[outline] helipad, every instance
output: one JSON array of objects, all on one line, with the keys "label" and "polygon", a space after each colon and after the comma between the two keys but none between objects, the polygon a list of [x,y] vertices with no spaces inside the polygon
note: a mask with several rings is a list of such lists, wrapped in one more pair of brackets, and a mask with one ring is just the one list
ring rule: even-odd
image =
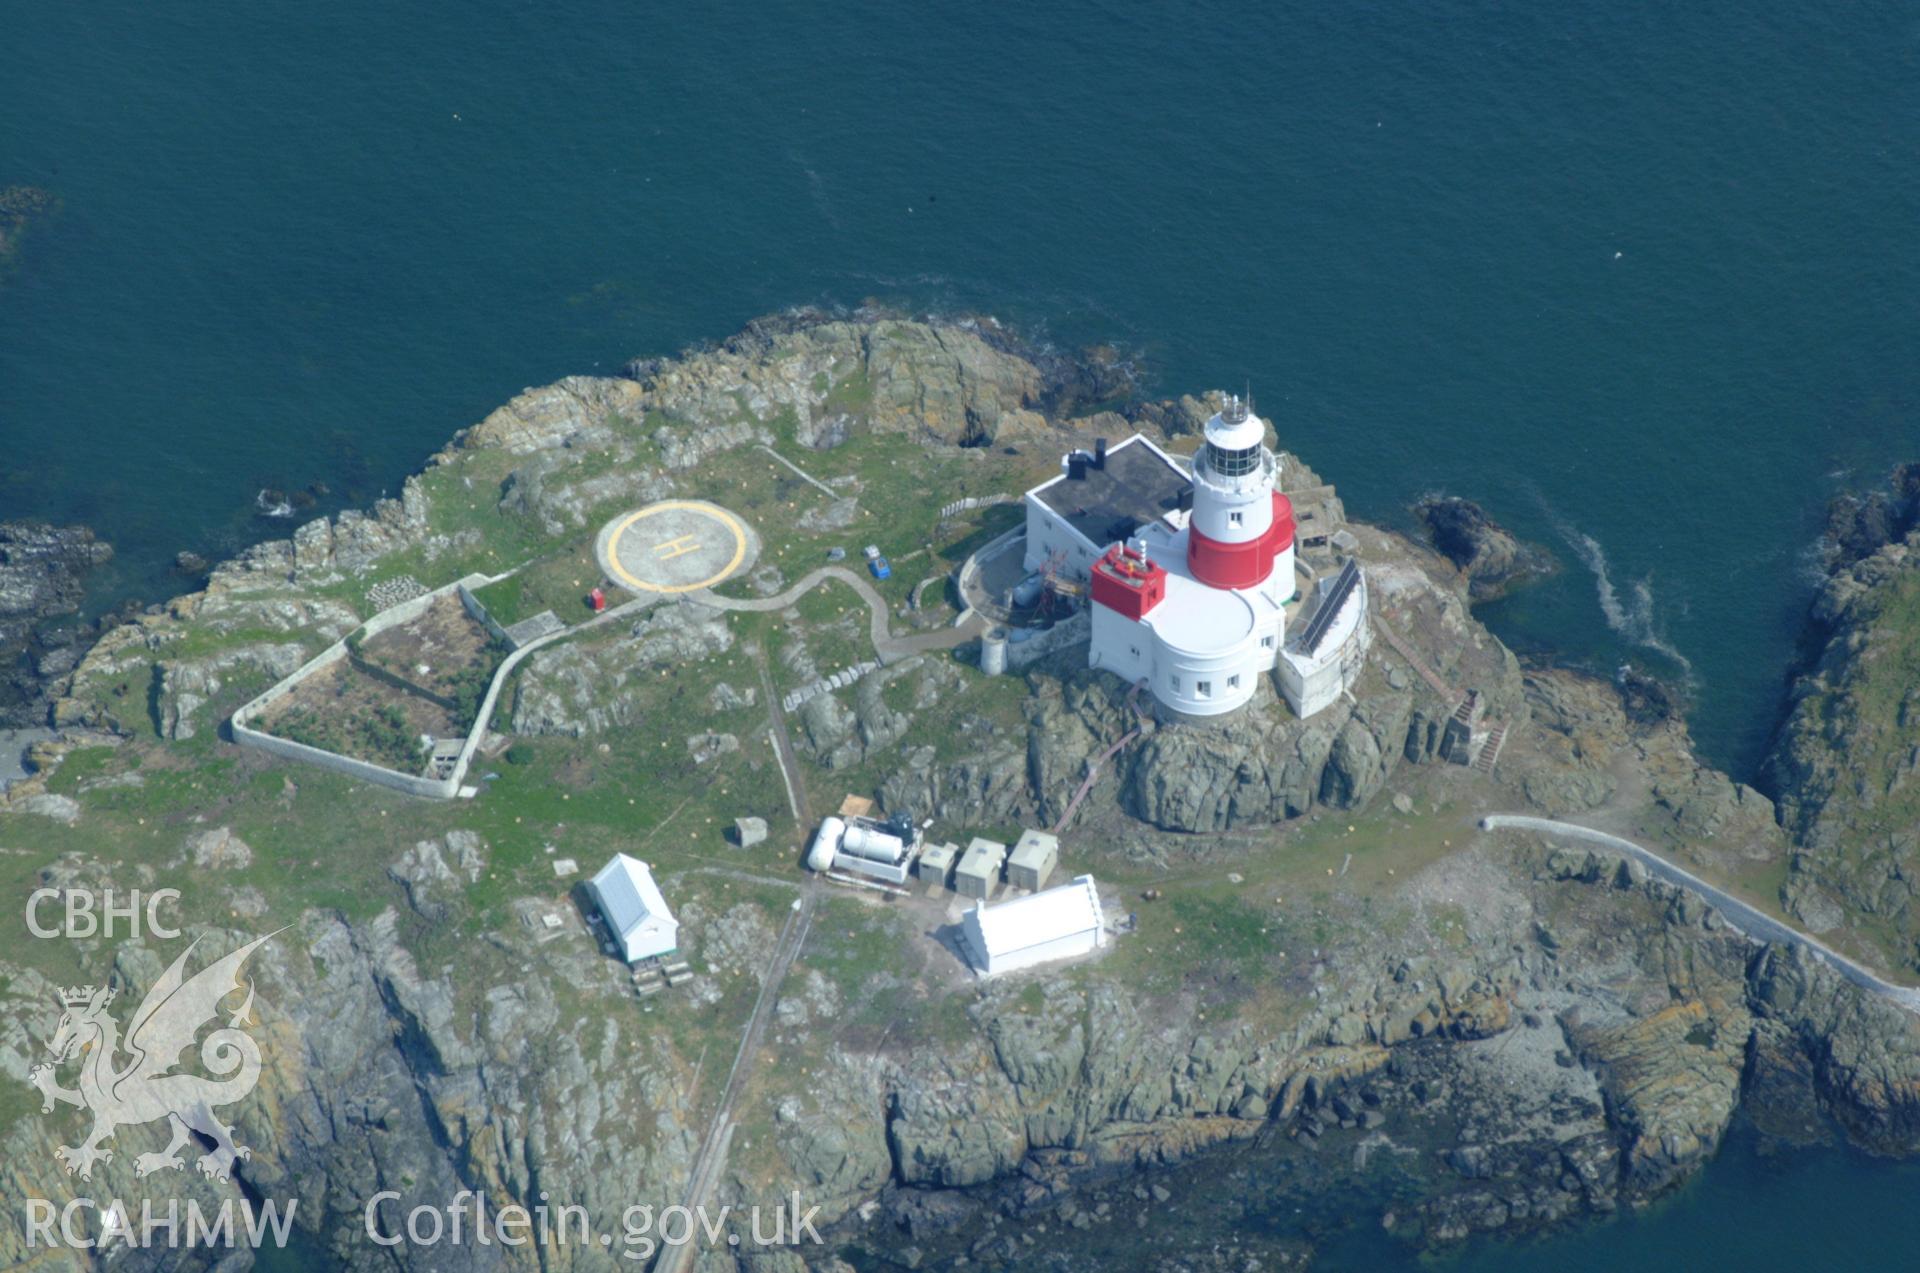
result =
[{"label": "helipad", "polygon": [[758,540],[751,527],[724,508],[704,501],[675,500],[657,503],[617,517],[602,530],[596,542],[597,559],[607,576],[621,586],[640,592],[687,593],[710,587],[750,566],[758,553]]}]

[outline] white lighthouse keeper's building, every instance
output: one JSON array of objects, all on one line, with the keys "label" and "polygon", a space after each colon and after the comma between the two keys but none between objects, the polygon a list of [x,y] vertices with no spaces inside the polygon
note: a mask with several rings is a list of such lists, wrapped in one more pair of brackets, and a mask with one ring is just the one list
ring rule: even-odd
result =
[{"label": "white lighthouse keeper's building", "polygon": [[1026,492],[1025,568],[1089,581],[1089,665],[1145,685],[1160,704],[1184,716],[1205,717],[1228,713],[1251,701],[1260,678],[1278,671],[1277,688],[1303,719],[1330,705],[1357,675],[1366,649],[1366,589],[1358,576],[1315,588],[1316,612],[1300,634],[1290,634],[1288,606],[1300,598],[1293,505],[1280,490],[1281,462],[1267,445],[1267,424],[1235,397],[1205,424],[1203,445],[1187,465],[1138,434],[1109,449],[1102,439],[1092,452],[1076,451],[1063,458],[1061,475]]},{"label": "white lighthouse keeper's building", "polygon": [[1205,442],[1191,464],[1191,510],[1184,517],[1145,525],[1129,541],[1112,546],[1093,567],[1090,666],[1110,669],[1128,681],[1144,682],[1159,703],[1188,716],[1212,716],[1235,710],[1253,698],[1260,678],[1273,670],[1285,632],[1285,604],[1294,597],[1294,520],[1290,502],[1277,489],[1279,462],[1265,444],[1265,424],[1235,398],[1206,424]]}]

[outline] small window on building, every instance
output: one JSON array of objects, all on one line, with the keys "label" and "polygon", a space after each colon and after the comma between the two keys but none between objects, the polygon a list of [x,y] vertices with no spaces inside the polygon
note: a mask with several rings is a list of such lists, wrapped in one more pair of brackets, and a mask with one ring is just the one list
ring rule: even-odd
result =
[{"label": "small window on building", "polygon": [[1275,637],[1270,634],[1262,637],[1261,642],[1261,648],[1270,650],[1275,647]]},{"label": "small window on building", "polygon": [[1229,690],[1236,690],[1240,687],[1241,679],[1239,674],[1234,674],[1229,676],[1227,683]]},{"label": "small window on building", "polygon": [[1196,682],[1195,694],[1197,698],[1205,699],[1211,697],[1211,682],[1206,680],[1201,680]]},{"label": "small window on building", "polygon": [[1238,511],[1233,511],[1228,513],[1228,523],[1230,527],[1238,528],[1243,526],[1244,520],[1244,516],[1242,512]]},{"label": "small window on building", "polygon": [[1178,675],[1170,675],[1169,680],[1170,687],[1173,692],[1178,693],[1181,688],[1181,683]]},{"label": "small window on building", "polygon": [[1138,647],[1130,646],[1129,651],[1131,656],[1137,660],[1140,656],[1140,652]]}]

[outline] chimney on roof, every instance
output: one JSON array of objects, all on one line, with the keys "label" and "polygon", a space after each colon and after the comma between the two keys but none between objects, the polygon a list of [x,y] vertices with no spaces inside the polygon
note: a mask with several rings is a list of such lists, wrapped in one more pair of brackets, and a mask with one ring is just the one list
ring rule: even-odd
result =
[{"label": "chimney on roof", "polygon": [[1107,438],[1102,437],[1095,439],[1095,447],[1093,459],[1093,468],[1104,471],[1107,457]]}]

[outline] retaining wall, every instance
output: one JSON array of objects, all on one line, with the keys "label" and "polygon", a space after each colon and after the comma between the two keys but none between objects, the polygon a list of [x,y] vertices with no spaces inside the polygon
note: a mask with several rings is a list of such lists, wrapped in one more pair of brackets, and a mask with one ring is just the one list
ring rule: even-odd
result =
[{"label": "retaining wall", "polygon": [[[287,677],[234,712],[229,721],[235,743],[284,758],[317,765],[354,778],[423,797],[447,799],[457,795],[471,756],[485,732],[501,682],[516,659],[513,654],[498,668],[482,708],[471,728],[458,765],[448,778],[439,779],[403,773],[376,764],[279,737],[255,729],[248,723],[314,673],[350,656],[346,638],[335,642]],[[366,620],[352,635],[363,640],[423,614],[439,598],[458,591],[465,606],[472,587],[496,581],[493,577],[475,574],[394,606]]]},{"label": "retaining wall", "polygon": [[[505,628],[495,620],[484,604],[479,601],[472,588],[463,580],[455,585],[460,601],[470,616],[487,629],[491,636],[507,644],[510,650],[515,648],[515,644]],[[510,577],[512,571],[484,582],[491,583]]]},{"label": "retaining wall", "polygon": [[939,516],[944,520],[964,512],[986,507],[1019,503],[1023,496],[1004,494],[990,496],[966,497],[952,502],[942,507]]},{"label": "retaining wall", "polygon": [[1073,645],[1089,641],[1091,632],[1090,610],[1084,608],[1079,612],[1049,629],[1023,641],[1009,641],[1007,645],[1007,665],[1009,670],[1021,670],[1045,656]]}]

